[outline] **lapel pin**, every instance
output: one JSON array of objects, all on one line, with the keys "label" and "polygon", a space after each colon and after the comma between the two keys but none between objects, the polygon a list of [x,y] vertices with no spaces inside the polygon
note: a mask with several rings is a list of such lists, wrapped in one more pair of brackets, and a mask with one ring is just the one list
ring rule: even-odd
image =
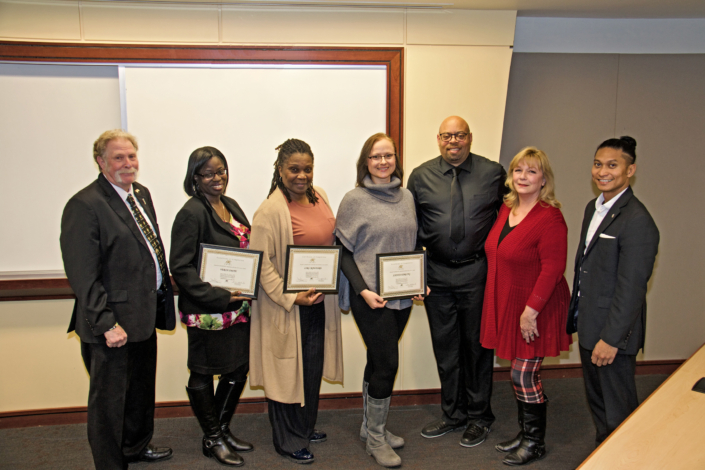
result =
[{"label": "lapel pin", "polygon": [[134,191],[135,193],[139,193],[139,189],[135,188]]},{"label": "lapel pin", "polygon": [[614,218],[615,216],[615,214],[611,214],[613,215],[610,217]]}]

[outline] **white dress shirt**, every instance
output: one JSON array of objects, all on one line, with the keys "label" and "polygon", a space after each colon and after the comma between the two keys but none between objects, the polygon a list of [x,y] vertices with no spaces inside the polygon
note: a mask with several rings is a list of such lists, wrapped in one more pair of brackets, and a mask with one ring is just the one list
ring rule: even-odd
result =
[{"label": "white dress shirt", "polygon": [[[135,196],[132,184],[130,187],[130,191],[128,192],[115,185],[110,183],[124,202],[138,227],[139,229],[139,225],[136,220],[131,207],[127,199],[128,194],[132,195],[136,202],[136,206],[151,229],[156,233],[150,219],[145,212],[138,197]],[[144,233],[140,230],[143,236],[153,258],[156,271],[156,288],[158,289],[162,284],[163,279],[157,256],[151,244]]]},{"label": "white dress shirt", "polygon": [[592,218],[586,235],[584,252],[585,252],[600,225],[608,212],[614,204],[628,188],[628,186],[624,190],[614,197],[607,203],[604,202],[604,194],[602,194],[596,199],[595,206],[596,210]]}]

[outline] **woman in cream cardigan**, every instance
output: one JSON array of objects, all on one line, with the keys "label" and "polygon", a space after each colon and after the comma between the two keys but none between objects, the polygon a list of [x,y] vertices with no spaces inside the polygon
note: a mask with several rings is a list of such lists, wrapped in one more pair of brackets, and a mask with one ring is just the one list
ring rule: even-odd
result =
[{"label": "woman in cream cardigan", "polygon": [[264,252],[260,282],[263,289],[252,309],[250,356],[250,385],[263,387],[268,401],[268,412],[273,431],[273,443],[277,452],[298,463],[312,463],[315,457],[308,449],[310,442],[326,441],[326,434],[314,429],[317,417],[319,392],[322,377],[334,382],[343,382],[342,343],[337,295],[322,295],[313,289],[296,294],[283,292],[286,250],[286,245],[332,245],[334,241],[335,218],[328,204],[326,194],[319,188],[313,186],[313,154],[307,143],[296,139],[289,139],[279,147],[269,196],[254,214],[250,248]]}]

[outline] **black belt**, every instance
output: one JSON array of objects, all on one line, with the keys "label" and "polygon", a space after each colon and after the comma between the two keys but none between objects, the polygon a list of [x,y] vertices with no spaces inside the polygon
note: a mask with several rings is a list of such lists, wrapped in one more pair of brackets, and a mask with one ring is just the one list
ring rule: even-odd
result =
[{"label": "black belt", "polygon": [[451,267],[458,267],[472,264],[485,258],[486,256],[484,251],[480,251],[475,253],[469,257],[459,260],[451,260],[438,257],[433,254],[429,252],[428,255],[430,259],[439,264]]}]

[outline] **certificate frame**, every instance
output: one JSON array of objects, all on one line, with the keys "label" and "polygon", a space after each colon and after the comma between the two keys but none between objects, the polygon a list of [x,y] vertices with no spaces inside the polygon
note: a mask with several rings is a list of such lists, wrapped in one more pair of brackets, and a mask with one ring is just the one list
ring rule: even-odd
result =
[{"label": "certificate frame", "polygon": [[[427,287],[427,253],[424,249],[419,251],[388,253],[381,253],[376,255],[376,266],[377,288],[378,295],[386,300],[393,300],[410,299],[418,295],[426,295]],[[406,268],[413,267],[413,263],[418,263],[418,272],[412,271],[408,274],[404,271],[405,275],[411,275],[420,287],[398,290],[390,288],[389,280],[385,273],[389,273],[390,269],[393,271],[387,263],[398,263],[403,261],[407,264]],[[410,267],[408,262],[412,262]]]},{"label": "certificate frame", "polygon": [[[316,292],[335,294],[338,293],[340,281],[340,262],[342,255],[342,245],[319,246],[301,245],[287,245],[285,266],[284,285],[284,293],[296,293],[306,291],[312,287],[316,288]],[[326,279],[330,278],[330,281],[322,284],[318,283],[310,283],[302,282],[296,278],[296,273],[300,274],[303,267],[298,265],[302,257],[308,255],[312,255],[318,257],[328,257],[329,259],[325,261],[331,264],[323,266],[326,275]]]},{"label": "certificate frame", "polygon": [[[240,296],[252,299],[257,299],[260,284],[259,280],[261,272],[263,252],[255,250],[208,244],[201,243],[199,250],[198,273],[200,278],[214,286],[222,288],[232,292],[241,291]],[[247,283],[245,288],[228,285],[227,281],[223,282],[214,282],[216,273],[228,268],[225,266],[217,266],[213,258],[221,257],[220,261],[240,261],[241,266],[245,262],[243,268],[247,270],[249,265],[249,272],[246,271],[247,277]],[[229,260],[222,258],[232,258]]]}]

